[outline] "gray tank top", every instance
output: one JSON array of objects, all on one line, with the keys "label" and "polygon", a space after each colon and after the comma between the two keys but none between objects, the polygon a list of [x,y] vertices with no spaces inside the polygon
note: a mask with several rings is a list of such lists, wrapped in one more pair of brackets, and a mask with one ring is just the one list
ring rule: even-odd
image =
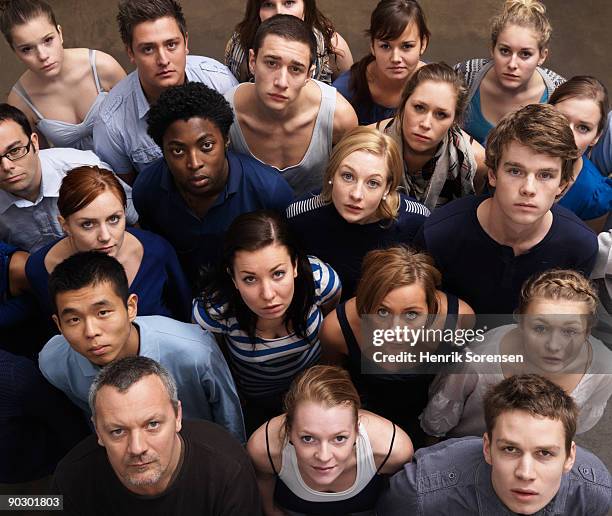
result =
[{"label": "gray tank top", "polygon": [[[310,144],[302,159],[298,164],[281,169],[276,168],[293,189],[296,197],[312,191],[321,189],[323,175],[328,162],[332,147],[333,129],[333,120],[336,103],[336,89],[319,81],[311,79],[320,88],[322,93],[320,107],[315,123]],[[247,144],[237,119],[235,119],[230,129],[230,138],[232,150],[251,156],[261,162],[253,153]],[[242,85],[237,85],[224,95],[234,110],[234,97],[236,90]]]},{"label": "gray tank top", "polygon": [[36,128],[47,140],[51,144],[55,147],[68,148],[73,148],[83,150],[93,150],[93,127],[101,104],[107,93],[103,91],[99,80],[95,63],[95,50],[89,49],[89,59],[98,95],[81,123],[77,124],[68,123],[60,120],[46,119],[40,111],[36,108],[28,94],[21,84],[17,82],[12,89],[29,107],[39,120],[36,123]]}]

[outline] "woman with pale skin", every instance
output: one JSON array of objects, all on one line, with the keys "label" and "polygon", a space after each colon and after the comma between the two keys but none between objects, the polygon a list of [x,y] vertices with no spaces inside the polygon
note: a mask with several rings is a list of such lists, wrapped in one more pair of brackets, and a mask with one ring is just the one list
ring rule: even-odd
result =
[{"label": "woman with pale skin", "polygon": [[57,265],[73,254],[85,251],[98,251],[114,257],[120,262],[126,271],[131,293],[138,294],[138,315],[165,315],[180,320],[189,320],[191,292],[174,250],[167,241],[154,233],[134,228],[126,228],[126,212],[127,200],[123,186],[112,172],[96,167],[83,166],[69,171],[62,182],[58,198],[59,220],[66,237],[43,247],[31,255],[26,264],[26,274],[31,289],[49,315],[54,313],[48,291],[48,277]]},{"label": "woman with pale skin", "polygon": [[368,251],[396,244],[410,244],[430,211],[415,200],[397,191],[403,175],[401,159],[395,142],[389,137],[372,128],[358,127],[346,134],[333,150],[324,176],[322,192],[318,195],[308,194],[287,207],[288,222],[292,230],[301,237],[301,244],[306,252],[316,256],[328,263],[339,273],[343,283],[343,298],[353,297],[361,271],[361,261]]},{"label": "woman with pale skin", "polygon": [[226,45],[225,54],[225,63],[236,77],[239,82],[246,82],[253,79],[253,74],[248,65],[248,52],[252,47],[256,32],[260,24],[267,19],[278,14],[283,14],[295,16],[306,22],[313,32],[317,43],[317,56],[313,78],[329,84],[341,73],[350,68],[353,63],[352,55],[347,43],[341,35],[335,31],[332,22],[316,7],[316,0],[247,0],[244,18],[236,27],[234,33]]},{"label": "woman with pale skin", "polygon": [[[322,361],[347,367],[362,397],[365,407],[396,422],[410,434],[417,447],[424,444],[424,436],[418,424],[417,416],[426,405],[428,386],[434,376],[428,374],[417,374],[410,364],[374,363],[374,352],[384,350],[393,351],[395,344],[387,343],[382,348],[373,346],[373,328],[397,326],[435,330],[451,330],[472,328],[474,312],[466,303],[455,296],[438,290],[441,278],[430,257],[404,246],[369,252],[364,258],[361,277],[355,297],[341,304],[325,318],[321,333]],[[452,342],[439,342],[432,339],[425,339],[408,346],[413,353],[425,352],[444,353],[453,350]],[[407,344],[400,344],[397,352],[406,351]],[[369,364],[366,370],[363,364]]]},{"label": "woman with pale skin", "polygon": [[556,89],[548,102],[567,118],[574,134],[576,144],[581,155],[574,163],[572,181],[559,201],[560,205],[572,211],[597,233],[602,231],[612,207],[612,179],[603,176],[587,156],[592,146],[596,144],[605,129],[606,118],[609,107],[608,93],[604,85],[593,76],[575,76]]},{"label": "woman with pale skin", "polygon": [[228,358],[243,404],[247,435],[282,410],[282,399],[294,377],[308,367],[318,362],[320,355],[319,333],[324,316],[335,307],[341,292],[340,280],[333,268],[317,258],[303,253],[283,218],[277,212],[262,210],[239,215],[232,223],[225,235],[222,260],[216,268],[208,271],[202,278],[203,290],[193,304],[193,320],[216,335]]},{"label": "woman with pale skin", "polygon": [[469,89],[468,101],[469,111],[462,128],[483,145],[489,132],[504,115],[530,104],[547,102],[554,89],[563,82],[564,78],[549,70],[542,67],[548,55],[548,45],[552,30],[544,4],[537,0],[506,0],[502,12],[493,19],[491,29],[491,59],[473,59],[457,64],[455,68],[463,77]]},{"label": "woman with pale skin", "polygon": [[404,174],[402,183],[408,193],[431,210],[453,199],[479,192],[484,184],[487,170],[484,160],[484,148],[458,126],[466,107],[467,91],[460,77],[444,63],[432,63],[419,68],[405,84],[396,116],[379,122],[371,126],[392,137],[402,152]]},{"label": "woman with pale skin", "polygon": [[484,341],[469,347],[474,354],[494,356],[521,356],[523,360],[498,363],[475,363],[466,365],[466,370],[460,374],[440,374],[432,384],[429,403],[420,418],[422,428],[432,436],[460,437],[470,435],[480,436],[486,430],[482,405],[483,396],[489,387],[512,375],[534,373],[542,376],[557,384],[572,396],[580,409],[577,433],[583,433],[594,427],[602,416],[612,391],[612,352],[600,341],[591,336],[591,328],[595,322],[598,301],[596,291],[592,284],[578,272],[567,270],[550,270],[532,277],[523,286],[517,311],[519,323],[498,327],[486,333]]},{"label": "woman with pale skin", "polygon": [[384,477],[393,474],[412,458],[413,450],[411,441],[407,434],[390,421],[360,408],[359,396],[347,373],[340,368],[318,365],[310,368],[294,381],[285,398],[285,413],[271,419],[256,431],[248,441],[247,450],[254,464],[266,516],[297,515],[349,514],[372,515],[378,498],[387,485]]},{"label": "woman with pale skin", "polygon": [[93,124],[100,106],[107,92],[118,82],[125,77],[125,72],[113,57],[103,52],[81,48],[64,49],[62,28],[57,23],[51,7],[41,0],[13,0],[7,4],[0,17],[0,30],[18,58],[27,68],[9,94],[7,102],[23,111],[40,137],[43,146],[68,147],[85,150],[93,148]]},{"label": "woman with pale skin", "polygon": [[370,53],[352,66],[350,71],[344,73],[332,83],[344,97],[351,102],[357,114],[360,125],[367,125],[394,116],[399,104],[404,85],[416,70],[426,64],[420,59],[427,47],[430,37],[424,14],[418,2],[414,0],[381,0],[372,13],[368,34],[370,38]]}]

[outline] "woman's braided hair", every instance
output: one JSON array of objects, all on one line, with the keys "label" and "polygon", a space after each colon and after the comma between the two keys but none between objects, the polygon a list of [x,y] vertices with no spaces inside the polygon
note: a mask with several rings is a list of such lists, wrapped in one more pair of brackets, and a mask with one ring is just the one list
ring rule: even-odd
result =
[{"label": "woman's braided hair", "polygon": [[527,308],[530,302],[537,297],[556,300],[560,299],[577,302],[583,302],[587,304],[590,317],[592,323],[596,314],[598,302],[598,298],[596,289],[592,283],[580,273],[572,270],[560,269],[553,269],[535,275],[525,282],[521,290],[518,309],[518,313],[522,314],[526,313]]}]

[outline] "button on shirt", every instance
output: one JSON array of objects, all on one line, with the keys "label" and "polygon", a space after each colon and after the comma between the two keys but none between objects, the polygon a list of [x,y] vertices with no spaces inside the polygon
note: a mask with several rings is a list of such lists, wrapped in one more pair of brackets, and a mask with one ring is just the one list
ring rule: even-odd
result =
[{"label": "button on shirt", "polygon": [[[503,504],[494,491],[491,480],[491,466],[485,462],[480,438],[469,437],[461,439],[451,439],[427,448],[422,448],[415,453],[413,460],[391,478],[389,490],[382,495],[377,506],[377,513],[389,516],[416,514],[423,516],[449,514],[456,516],[515,516],[512,512]],[[551,501],[536,514],[540,516],[605,516],[609,510],[612,492],[610,475],[606,467],[596,456],[580,447],[576,447],[576,459],[571,471],[562,475],[559,489]]]},{"label": "button on shirt", "polygon": [[133,187],[134,201],[141,217],[141,223],[144,227],[162,235],[173,245],[189,278],[196,278],[200,264],[214,264],[220,257],[224,232],[238,215],[260,209],[271,209],[282,213],[293,198],[293,190],[278,171],[246,155],[229,152],[227,154],[228,166],[228,179],[224,188],[203,218],[198,218],[188,206],[176,187],[171,172],[163,158],[152,164],[137,177]]},{"label": "button on shirt", "polygon": [[[223,426],[244,443],[245,437],[241,408],[234,383],[225,360],[212,334],[201,329],[198,325],[179,322],[162,316],[136,317],[135,324],[139,330],[140,342],[139,355],[154,359],[167,369],[175,379],[185,419],[203,419],[215,422]],[[91,384],[101,368],[73,349],[61,334],[50,339],[39,355],[39,364],[41,372],[50,383],[64,392],[72,401],[89,415],[88,395]]]},{"label": "button on shirt", "polygon": [[[5,191],[0,191],[0,239],[29,252],[33,252],[65,235],[58,220],[59,213],[57,203],[61,183],[67,172],[72,169],[83,165],[100,167],[105,169],[112,170],[110,166],[102,161],[91,151],[86,151],[64,148],[53,148],[39,151],[42,177],[39,197],[33,202],[16,196]],[[129,225],[135,224],[138,220],[138,216],[132,204],[131,197],[131,189],[127,184],[122,183],[128,199],[128,205],[126,211],[126,220]]]},{"label": "button on shirt", "polygon": [[[134,170],[139,173],[149,164],[162,156],[161,150],[147,133],[146,116],[150,107],[143,90],[136,70],[113,87],[102,105],[94,127],[94,148],[97,154],[110,164],[116,173],[124,174]],[[226,66],[213,59],[200,56],[187,56],[185,72],[187,81],[199,82],[222,93],[239,83]]]}]

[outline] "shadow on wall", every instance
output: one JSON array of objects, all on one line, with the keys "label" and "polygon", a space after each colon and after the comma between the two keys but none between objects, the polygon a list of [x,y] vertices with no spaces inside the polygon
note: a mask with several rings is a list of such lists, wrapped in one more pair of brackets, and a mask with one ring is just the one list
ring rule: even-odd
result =
[{"label": "shadow on wall", "polygon": [[[547,3],[548,12],[554,29],[549,58],[546,65],[567,78],[577,74],[590,74],[596,76],[610,88],[612,84],[612,70],[609,53],[612,48],[612,32],[604,21],[612,19],[612,3],[607,0],[564,0]],[[489,20],[501,4],[501,0],[422,0],[432,34],[432,41],[424,57],[428,62],[442,60],[450,64],[473,57],[486,57],[489,52]],[[58,21],[63,28],[66,47],[81,46],[103,50],[113,55],[128,71],[132,69],[118,34],[116,23],[116,2],[93,0],[46,0],[52,5]],[[221,2],[210,0],[182,0],[189,31],[189,47],[192,54],[209,56],[222,60],[224,47],[236,23],[241,19],[246,0],[228,0]],[[368,52],[369,42],[364,35],[371,11],[376,4],[376,0],[318,0],[319,8],[333,20],[338,30],[347,40],[356,59]],[[0,63],[3,72],[0,78],[0,90],[3,99],[24,69],[7,44],[0,44]]]}]

